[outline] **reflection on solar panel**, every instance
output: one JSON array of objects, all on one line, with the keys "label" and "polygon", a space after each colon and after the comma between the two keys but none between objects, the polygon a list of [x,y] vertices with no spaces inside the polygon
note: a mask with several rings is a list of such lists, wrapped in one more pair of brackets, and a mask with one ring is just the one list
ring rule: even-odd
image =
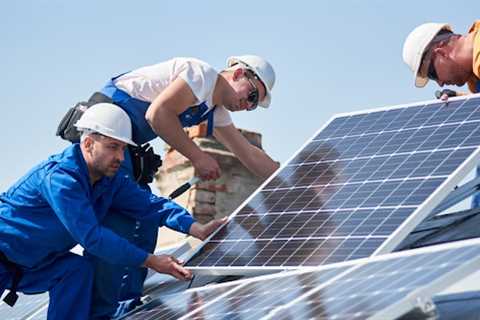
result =
[{"label": "reflection on solar panel", "polygon": [[[49,300],[48,293],[32,295],[26,295],[18,292],[19,297],[14,307],[13,308],[5,304],[4,301],[0,302],[0,314],[2,320],[17,320],[24,319],[33,315],[39,313],[43,316],[37,319],[46,319],[46,306]],[[44,305],[45,308],[41,309]]]},{"label": "reflection on solar panel", "polygon": [[125,319],[136,320],[159,319],[165,320],[168,319],[178,319],[201,306],[206,302],[209,302],[234,288],[238,286],[238,283],[229,283],[229,284],[217,286],[213,289],[206,287],[200,289],[185,291],[181,293],[173,295],[168,295],[154,300],[142,307],[132,315],[125,317]]},{"label": "reflection on solar panel", "polygon": [[276,307],[286,304],[298,297],[342,274],[350,267],[335,267],[313,273],[293,273],[285,277],[266,278],[262,277],[234,282],[227,284],[200,288],[156,299],[131,316],[125,318],[130,320],[163,319],[177,319],[188,314],[187,318],[202,319],[258,319],[265,316]]},{"label": "reflection on solar panel", "polygon": [[433,295],[476,271],[480,262],[480,240],[477,239],[391,254],[315,268],[310,270],[284,272],[273,275],[247,279],[224,285],[206,287],[165,297],[153,304],[146,305],[140,312],[126,319],[170,319],[209,319],[337,319],[395,319],[417,307],[426,310]]},{"label": "reflection on solar panel", "polygon": [[291,319],[371,319],[395,319],[411,310],[415,306],[427,311],[431,306],[431,297],[454,283],[477,271],[480,260],[480,242],[477,240],[460,243],[456,243],[393,254],[381,256],[350,270],[340,278],[326,286],[294,301],[275,311],[272,319],[287,319],[289,314]]},{"label": "reflection on solar panel", "polygon": [[365,257],[375,254],[390,252],[445,196],[473,168],[479,157],[476,150],[480,143],[480,97],[454,99],[447,104],[438,102],[391,108],[335,117],[320,131],[283,167],[277,175],[269,180],[235,212],[228,224],[219,230],[186,265],[198,273],[233,274],[268,268],[274,269],[313,266]]}]

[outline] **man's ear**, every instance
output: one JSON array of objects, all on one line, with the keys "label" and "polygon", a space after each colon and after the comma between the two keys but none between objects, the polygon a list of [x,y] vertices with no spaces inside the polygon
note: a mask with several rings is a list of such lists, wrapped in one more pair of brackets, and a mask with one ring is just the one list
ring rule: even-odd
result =
[{"label": "man's ear", "polygon": [[233,77],[232,77],[235,81],[237,80],[243,76],[245,72],[243,68],[238,68],[233,71]]},{"label": "man's ear", "polygon": [[444,57],[448,57],[450,52],[445,46],[442,46],[435,48],[434,51],[435,54]]},{"label": "man's ear", "polygon": [[90,152],[91,152],[92,148],[93,148],[94,140],[91,136],[86,136],[83,141],[84,146],[87,151]]}]

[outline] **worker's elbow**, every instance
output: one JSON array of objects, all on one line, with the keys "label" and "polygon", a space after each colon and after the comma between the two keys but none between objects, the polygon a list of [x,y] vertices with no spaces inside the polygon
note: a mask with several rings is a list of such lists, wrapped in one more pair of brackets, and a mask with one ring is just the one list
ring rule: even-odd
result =
[{"label": "worker's elbow", "polygon": [[157,118],[158,118],[157,114],[158,113],[151,109],[153,108],[148,108],[146,114],[145,112],[145,117],[146,121],[150,124],[151,127],[155,123]]}]

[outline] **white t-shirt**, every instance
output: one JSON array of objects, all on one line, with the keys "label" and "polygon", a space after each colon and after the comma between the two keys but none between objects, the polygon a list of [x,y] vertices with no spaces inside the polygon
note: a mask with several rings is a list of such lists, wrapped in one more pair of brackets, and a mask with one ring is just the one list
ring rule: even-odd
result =
[{"label": "white t-shirt", "polygon": [[[137,99],[149,102],[153,101],[162,91],[178,77],[184,80],[190,87],[197,100],[196,104],[206,103],[210,111],[214,106],[212,101],[213,97],[213,92],[218,75],[217,71],[205,62],[194,58],[174,58],[167,61],[137,69],[121,76],[114,81],[115,86]],[[222,127],[231,124],[232,120],[228,111],[222,106],[217,106],[214,112],[214,127]]]}]

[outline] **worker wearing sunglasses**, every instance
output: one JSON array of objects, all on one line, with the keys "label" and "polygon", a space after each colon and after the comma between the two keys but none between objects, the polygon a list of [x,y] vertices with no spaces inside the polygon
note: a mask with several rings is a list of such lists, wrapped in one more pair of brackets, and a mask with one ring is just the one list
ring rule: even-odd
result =
[{"label": "worker wearing sunglasses", "polygon": [[462,86],[466,84],[472,93],[480,92],[480,21],[476,21],[472,26],[467,34],[463,35],[454,33],[448,24],[440,23],[426,23],[419,26],[410,33],[405,41],[403,49],[403,59],[413,72],[415,77],[415,86],[420,87],[424,87],[429,80],[436,81],[439,86],[450,85]]}]

